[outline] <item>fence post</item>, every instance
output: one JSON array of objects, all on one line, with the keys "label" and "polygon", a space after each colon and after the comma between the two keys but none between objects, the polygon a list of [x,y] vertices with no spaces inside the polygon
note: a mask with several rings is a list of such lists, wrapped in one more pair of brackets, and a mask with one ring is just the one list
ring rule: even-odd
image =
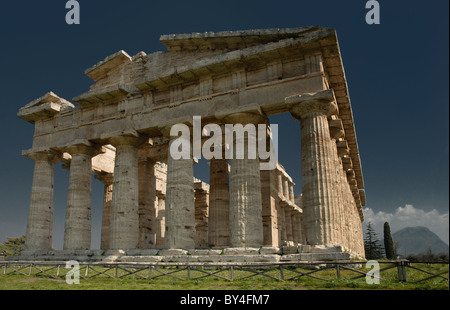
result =
[{"label": "fence post", "polygon": [[339,281],[340,279],[340,266],[337,262],[336,266],[337,278]]},{"label": "fence post", "polygon": [[405,268],[404,261],[398,261],[397,264],[398,274],[399,282],[406,282],[407,280],[406,276],[406,272]]},{"label": "fence post", "polygon": [[406,282],[407,282],[406,270],[405,266],[405,262],[403,260],[402,265],[403,281]]},{"label": "fence post", "polygon": [[280,274],[281,280],[285,281],[283,280],[285,279],[284,276],[283,266],[281,265],[279,266],[280,270]]}]

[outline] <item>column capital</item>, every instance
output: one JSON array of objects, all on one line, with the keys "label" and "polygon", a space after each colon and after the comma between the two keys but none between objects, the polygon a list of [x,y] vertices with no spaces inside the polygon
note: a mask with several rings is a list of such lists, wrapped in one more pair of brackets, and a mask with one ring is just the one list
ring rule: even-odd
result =
[{"label": "column capital", "polygon": [[92,156],[92,157],[105,152],[102,146],[96,144],[84,139],[77,139],[79,140],[75,140],[68,144],[62,147],[61,150],[63,150],[68,153],[72,155],[79,154],[83,154]]},{"label": "column capital", "polygon": [[62,154],[58,152],[53,150],[47,149],[49,150],[37,150],[29,149],[31,150],[26,150],[22,151],[22,155],[27,157],[35,161],[40,160],[46,160],[53,163],[56,163],[62,160]]},{"label": "column capital", "polygon": [[269,124],[268,118],[264,113],[259,105],[253,104],[249,104],[251,105],[242,106],[232,111],[223,111],[215,113],[215,117],[223,123],[236,124],[240,124],[244,125],[249,124]]},{"label": "column capital", "polygon": [[95,175],[94,177],[101,182],[106,186],[112,185],[113,183],[113,176],[115,176],[111,173],[104,172],[100,172],[96,174]]},{"label": "column capital", "polygon": [[182,117],[168,124],[163,125],[158,128],[164,138],[171,140],[175,138],[177,138],[177,136],[171,136],[170,134],[171,130],[174,125],[180,124],[188,126],[189,130],[190,130],[190,134],[192,134],[193,126],[193,119],[188,117]]},{"label": "column capital", "polygon": [[132,129],[128,130],[123,130],[110,133],[106,135],[102,135],[102,139],[106,140],[107,142],[111,144],[115,147],[120,146],[138,146],[147,142],[148,142],[148,138],[140,134],[136,131]]},{"label": "column capital", "polygon": [[306,117],[313,114],[321,114],[326,116],[330,116],[338,113],[338,108],[334,94],[333,90],[325,90],[312,94],[295,95],[285,98],[285,102],[288,106],[290,112],[294,118],[299,119]]}]

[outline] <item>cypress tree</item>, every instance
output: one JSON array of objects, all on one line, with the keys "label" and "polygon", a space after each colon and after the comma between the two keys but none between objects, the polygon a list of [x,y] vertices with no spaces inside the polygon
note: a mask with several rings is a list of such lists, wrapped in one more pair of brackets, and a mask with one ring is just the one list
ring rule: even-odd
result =
[{"label": "cypress tree", "polygon": [[394,259],[395,257],[395,252],[393,240],[391,234],[390,226],[388,222],[385,222],[384,225],[384,245],[386,257],[388,259]]}]

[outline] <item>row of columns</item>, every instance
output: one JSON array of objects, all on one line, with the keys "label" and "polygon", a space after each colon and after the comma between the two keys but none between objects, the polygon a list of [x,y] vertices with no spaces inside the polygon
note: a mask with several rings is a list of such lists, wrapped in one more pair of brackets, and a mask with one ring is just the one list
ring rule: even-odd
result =
[{"label": "row of columns", "polygon": [[[258,247],[270,241],[296,240],[310,244],[332,245],[346,243],[349,247],[353,239],[352,233],[359,233],[357,221],[346,222],[346,215],[356,213],[356,207],[347,182],[343,183],[345,175],[337,151],[337,138],[330,135],[329,116],[337,114],[337,106],[333,100],[304,100],[299,96],[289,110],[301,123],[301,130],[303,201],[303,219],[292,216],[293,189],[287,181],[277,176],[279,197],[269,197],[270,203],[275,202],[279,231],[279,236],[264,236],[263,215],[274,209],[263,211],[260,165],[259,159],[232,159],[228,185],[228,163],[224,160],[211,160],[211,179],[209,211],[208,245],[240,247]],[[105,187],[105,196],[111,196],[110,207],[104,212],[110,212],[110,224],[103,227],[105,231],[109,229],[109,240],[105,240],[109,249],[132,249],[158,243],[152,229],[156,223],[141,223],[152,219],[139,214],[154,214],[158,205],[155,201],[155,193],[148,193],[149,201],[140,206],[139,199],[154,180],[148,178],[152,165],[139,161],[138,147],[144,142],[137,132],[113,137],[108,140],[116,149],[113,183]],[[195,205],[193,167],[193,159],[173,159],[169,153],[167,161],[167,185],[165,205],[165,248],[195,248]],[[64,243],[64,249],[90,249],[91,195],[91,159],[100,150],[90,142],[68,146],[65,150],[72,155]],[[28,155],[36,161],[26,239],[26,249],[49,249],[51,245],[53,204],[53,166],[58,156],[52,152],[39,152]],[[237,124],[254,124],[267,123],[266,117],[253,113],[238,113],[224,118],[224,123]],[[162,130],[169,139],[169,149],[175,138],[167,135],[167,130]],[[299,221],[303,221],[304,233],[299,230]],[[243,148],[247,151],[247,139]]]}]

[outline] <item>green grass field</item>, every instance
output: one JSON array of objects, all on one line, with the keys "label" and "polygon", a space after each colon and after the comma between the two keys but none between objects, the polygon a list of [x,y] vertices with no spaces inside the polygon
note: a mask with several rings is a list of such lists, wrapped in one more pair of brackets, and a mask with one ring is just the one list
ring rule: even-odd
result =
[{"label": "green grass field", "polygon": [[[297,268],[294,270],[284,269],[284,279],[297,278],[283,281],[279,281],[263,275],[257,275],[244,279],[239,279],[255,274],[247,271],[235,271],[233,281],[211,276],[200,278],[206,274],[196,270],[190,270],[188,281],[188,271],[174,268],[162,270],[166,273],[175,272],[171,274],[182,279],[178,279],[168,276],[156,277],[162,274],[154,270],[150,280],[148,269],[140,270],[128,268],[128,272],[137,272],[133,275],[127,275],[127,271],[119,269],[116,277],[116,269],[111,269],[96,267],[96,271],[88,270],[88,278],[83,278],[86,274],[86,266],[80,266],[80,284],[67,284],[65,279],[68,271],[61,268],[58,275],[56,268],[41,266],[40,268],[44,273],[34,268],[30,271],[29,266],[22,269],[17,268],[22,274],[15,272],[9,267],[0,269],[0,290],[318,290],[347,290],[351,289],[366,290],[449,290],[449,284],[448,280],[438,277],[417,283],[413,283],[432,275],[410,268],[406,268],[407,282],[399,282],[397,268],[381,271],[379,284],[367,284],[364,276],[358,279],[350,279],[359,275],[354,271],[341,269],[339,280],[335,269],[321,270],[310,275],[326,280],[317,279],[304,275],[298,272],[308,273],[313,270]],[[422,269],[434,274],[444,272],[443,277],[448,278],[449,265],[414,264],[414,267]],[[266,274],[280,279],[280,270],[270,270]],[[228,269],[215,274],[230,279],[230,274]],[[367,272],[371,269],[362,268],[358,270]],[[381,269],[390,265],[381,263]],[[220,270],[205,270],[210,273]]]}]

